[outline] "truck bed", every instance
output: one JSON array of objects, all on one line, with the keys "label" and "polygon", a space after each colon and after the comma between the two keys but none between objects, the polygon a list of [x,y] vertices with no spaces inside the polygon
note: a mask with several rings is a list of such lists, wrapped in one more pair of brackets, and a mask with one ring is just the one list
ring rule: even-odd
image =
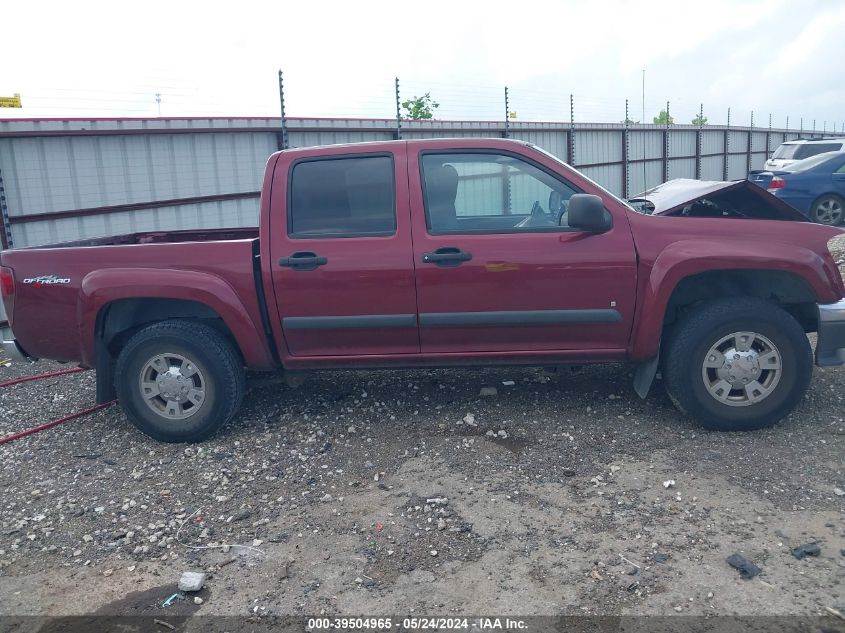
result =
[{"label": "truck bed", "polygon": [[[257,228],[138,233],[112,237],[91,239],[30,248],[5,250],[2,254],[2,264],[11,268],[18,282],[13,315],[9,314],[9,322],[18,338],[27,342],[25,350],[32,356],[63,361],[82,361],[83,365],[92,366],[94,362],[93,329],[103,294],[115,299],[127,298],[156,300],[162,298],[209,303],[210,295],[220,295],[221,308],[241,311],[248,323],[242,327],[247,334],[262,338],[244,352],[250,365],[266,366],[269,353],[264,335],[263,308],[257,286],[259,242]],[[215,290],[208,289],[216,282]]]}]

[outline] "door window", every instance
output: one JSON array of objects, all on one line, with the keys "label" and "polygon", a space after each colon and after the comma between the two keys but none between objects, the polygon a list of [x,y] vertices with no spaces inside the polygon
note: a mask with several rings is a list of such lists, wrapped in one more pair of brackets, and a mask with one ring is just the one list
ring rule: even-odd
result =
[{"label": "door window", "polygon": [[290,237],[297,238],[355,237],[366,236],[391,235],[396,231],[394,175],[393,159],[388,156],[356,156],[358,157],[303,161],[295,164],[291,172],[288,229]]},{"label": "door window", "polygon": [[489,233],[532,232],[568,229],[566,212],[570,198],[577,190],[531,163],[507,154],[484,153],[423,154],[422,165],[427,225],[431,233]]}]

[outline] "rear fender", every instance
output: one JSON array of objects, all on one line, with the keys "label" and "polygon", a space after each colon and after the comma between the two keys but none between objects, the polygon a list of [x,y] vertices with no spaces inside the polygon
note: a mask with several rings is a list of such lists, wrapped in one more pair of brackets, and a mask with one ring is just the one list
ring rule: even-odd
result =
[{"label": "rear fender", "polygon": [[95,338],[97,316],[105,305],[116,300],[148,298],[152,300],[159,299],[175,299],[193,301],[205,305],[219,315],[234,337],[248,367],[263,368],[272,366],[272,361],[259,325],[254,324],[234,289],[224,279],[212,274],[196,271],[141,268],[112,268],[93,271],[85,276],[81,283],[77,305],[77,324],[80,329],[81,353],[84,365],[96,366]]}]

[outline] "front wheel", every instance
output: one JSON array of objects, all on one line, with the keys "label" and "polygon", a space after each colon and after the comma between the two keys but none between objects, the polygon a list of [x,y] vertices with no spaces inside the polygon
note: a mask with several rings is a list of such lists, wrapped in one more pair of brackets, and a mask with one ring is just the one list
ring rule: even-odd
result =
[{"label": "front wheel", "polygon": [[210,436],[233,417],[240,405],[244,389],[244,371],[239,356],[226,338],[212,327],[198,322],[183,320],[170,320],[149,325],[132,336],[120,352],[116,366],[116,388],[122,408],[131,422],[147,435],[164,442],[199,442]]},{"label": "front wheel", "polygon": [[754,430],[774,425],[796,407],[808,388],[812,372],[812,354],[808,339],[802,328],[790,314],[766,301],[754,298],[727,298],[706,303],[678,324],[663,354],[664,379],[668,393],[677,407],[710,429],[730,431]]}]

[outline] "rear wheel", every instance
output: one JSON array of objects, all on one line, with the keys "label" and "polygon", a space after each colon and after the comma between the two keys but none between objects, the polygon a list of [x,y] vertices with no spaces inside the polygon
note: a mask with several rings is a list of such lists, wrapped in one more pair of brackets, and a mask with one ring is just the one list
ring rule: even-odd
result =
[{"label": "rear wheel", "polygon": [[811,210],[811,216],[813,220],[821,224],[832,226],[836,226],[841,224],[845,218],[845,201],[839,196],[832,194],[821,196],[814,204]]},{"label": "rear wheel", "polygon": [[239,357],[227,339],[216,330],[208,325],[186,320],[170,320],[151,325],[136,333],[127,343],[118,357],[116,368],[116,387],[120,402],[128,418],[140,430],[158,440],[166,442],[199,442],[210,436],[233,417],[240,405],[244,389],[244,373]]},{"label": "rear wheel", "polygon": [[677,325],[663,355],[664,377],[667,390],[677,407],[710,429],[732,431],[752,430],[772,426],[795,408],[807,390],[812,372],[812,354],[808,339],[802,328],[792,316],[780,308],[760,299],[750,298],[729,298],[706,303]]}]

